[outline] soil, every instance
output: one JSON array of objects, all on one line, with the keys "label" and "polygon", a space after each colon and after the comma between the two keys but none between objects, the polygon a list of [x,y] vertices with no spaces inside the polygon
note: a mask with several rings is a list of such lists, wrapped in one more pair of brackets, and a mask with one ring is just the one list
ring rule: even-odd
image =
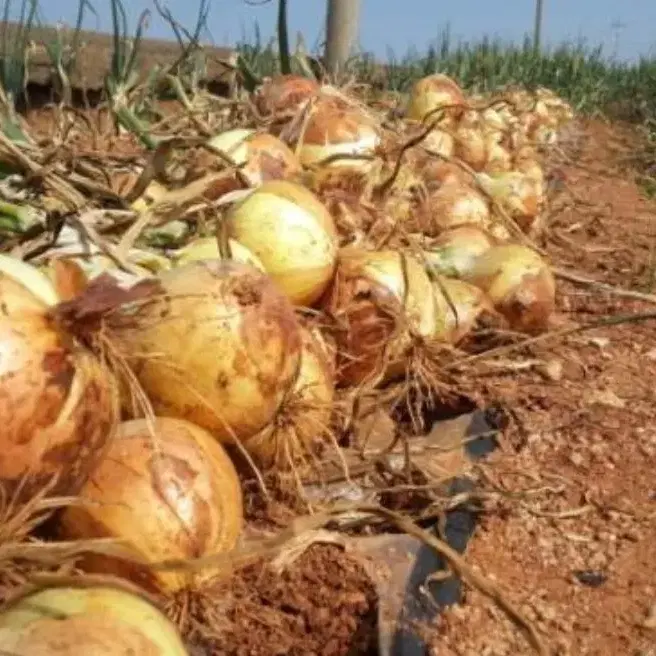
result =
[{"label": "soil", "polygon": [[[466,561],[500,587],[504,595],[533,621],[551,654],[652,656],[656,655],[656,434],[651,423],[656,417],[656,331],[653,319],[591,329],[529,347],[509,357],[507,371],[493,373],[477,383],[479,391],[511,412],[513,420],[503,436],[501,448],[480,467],[481,486],[490,492],[479,527],[466,554]],[[373,585],[356,559],[334,545],[314,545],[279,576],[263,563],[236,574],[223,595],[223,617],[212,640],[200,646],[198,653],[247,655],[302,654],[342,655],[374,653],[376,601]],[[622,288],[651,291],[656,263],[656,203],[643,197],[630,164],[635,142],[631,129],[594,121],[578,123],[576,139],[550,165],[559,171],[544,247],[556,265]],[[430,653],[442,656],[519,655],[534,653],[521,633],[495,604],[469,587],[462,602],[445,613],[430,629]],[[559,280],[558,325],[583,324],[603,317],[656,311],[652,304]],[[516,362],[545,361],[549,366],[517,368]],[[43,129],[38,113],[29,119]]]}]

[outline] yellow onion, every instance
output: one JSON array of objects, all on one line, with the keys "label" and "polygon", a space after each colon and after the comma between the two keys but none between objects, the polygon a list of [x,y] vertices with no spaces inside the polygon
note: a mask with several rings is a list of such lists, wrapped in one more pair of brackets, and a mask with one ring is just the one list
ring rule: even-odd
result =
[{"label": "yellow onion", "polygon": [[513,166],[513,170],[523,173],[535,182],[538,186],[542,190],[544,183],[544,171],[538,160],[538,155],[532,147],[528,146],[524,146],[515,152]]},{"label": "yellow onion", "polygon": [[437,303],[437,319],[434,337],[452,344],[458,344],[470,334],[480,316],[484,313],[492,310],[492,305],[482,290],[475,286],[460,280],[439,276],[433,284],[433,288]]},{"label": "yellow onion", "polygon": [[107,328],[118,349],[131,367],[158,415],[186,419],[208,430],[220,440],[250,437],[271,420],[297,374],[301,350],[299,327],[293,307],[267,276],[250,266],[232,261],[204,260],[163,272],[153,283],[148,296],[141,301],[125,304],[106,318]]},{"label": "yellow onion", "polygon": [[468,165],[474,170],[479,171],[483,169],[488,159],[488,144],[485,133],[482,126],[479,114],[473,110],[463,115],[459,123],[455,133],[455,155]]},{"label": "yellow onion", "polygon": [[295,111],[310,98],[318,93],[320,89],[319,84],[314,80],[297,75],[287,74],[289,75],[278,75],[266,80],[254,95],[255,106],[261,114],[268,115],[287,114]]},{"label": "yellow onion", "polygon": [[483,253],[465,277],[466,281],[477,286],[484,291],[498,312],[504,316],[514,330],[531,333],[543,331],[548,328],[550,319],[555,309],[555,279],[548,265],[539,254],[527,246],[516,244],[504,244],[495,246]]},{"label": "yellow onion", "polygon": [[302,342],[301,363],[297,377],[291,389],[271,423],[254,436],[244,441],[244,446],[260,467],[269,468],[286,469],[298,462],[305,461],[326,442],[329,434],[333,400],[334,396],[335,359],[319,330],[302,327]]},{"label": "yellow onion", "polygon": [[448,159],[454,155],[455,149],[455,141],[452,135],[445,131],[435,127],[427,136],[423,141],[423,145],[433,153],[438,155],[443,158]]},{"label": "yellow onion", "polygon": [[430,236],[435,235],[446,229],[463,224],[474,224],[485,228],[490,220],[490,211],[488,202],[484,196],[471,186],[457,181],[447,181],[428,197],[427,206],[429,217],[428,225],[420,226],[421,231]]},{"label": "yellow onion", "polygon": [[[218,241],[216,237],[202,237],[194,240],[182,248],[169,254],[177,266],[181,266],[191,262],[212,259],[221,259]],[[231,259],[235,261],[250,265],[264,273],[265,267],[257,256],[244,246],[233,239],[229,239],[228,243]]]},{"label": "yellow onion", "polygon": [[459,166],[451,161],[447,161],[437,158],[431,158],[421,167],[421,177],[429,189],[433,189],[442,184],[453,183],[466,184],[470,178],[470,174],[466,172]]},{"label": "yellow onion", "polygon": [[463,224],[446,230],[440,234],[424,252],[424,256],[429,267],[436,273],[455,278],[460,278],[470,271],[478,256],[490,249],[496,242],[493,236],[479,226]]},{"label": "yellow onion", "polygon": [[[121,423],[104,459],[94,470],[79,494],[81,503],[64,509],[59,522],[59,537],[69,540],[112,538],[126,546],[137,559],[153,563],[169,560],[183,560],[231,551],[236,545],[243,526],[243,504],[240,483],[234,466],[222,446],[205,430],[187,421],[165,417],[158,417],[153,420],[139,419]],[[147,590],[173,593],[182,589],[192,589],[217,572],[210,569],[155,570],[130,560],[89,553],[80,562],[80,567],[88,572],[109,573],[127,579]]]},{"label": "yellow onion", "polygon": [[187,656],[188,652],[177,630],[164,614],[145,598],[116,586],[100,583],[89,585],[73,584],[66,586],[56,586],[29,592],[13,599],[0,613],[0,652],[4,654],[36,656]]},{"label": "yellow onion", "polygon": [[336,320],[338,327],[335,336],[338,355],[338,369],[339,381],[344,384],[356,384],[364,382],[383,382],[404,373],[407,364],[406,357],[413,345],[415,336],[428,337],[432,335],[436,323],[435,302],[430,279],[421,263],[409,255],[391,250],[371,252],[353,248],[342,250],[334,284],[325,300],[325,307]]},{"label": "yellow onion", "polygon": [[136,200],[131,203],[131,208],[136,211],[143,212],[151,205],[165,196],[169,193],[168,189],[162,184],[155,180],[152,180],[148,185],[146,189]]},{"label": "yellow onion", "polygon": [[487,150],[487,160],[484,168],[485,172],[492,174],[503,173],[512,170],[512,157],[509,151],[500,143],[488,138],[486,150]]},{"label": "yellow onion", "polygon": [[298,129],[290,129],[285,138],[289,140],[295,147],[302,164],[307,167],[319,165],[366,172],[372,168],[372,159],[380,143],[379,127],[371,116],[358,106],[346,102],[337,96],[323,94],[318,100],[307,107],[307,114],[299,124]]},{"label": "yellow onion", "polygon": [[443,110],[446,121],[452,117],[457,117],[463,110],[466,105],[466,101],[463,91],[453,79],[443,74],[435,74],[424,77],[414,84],[410,93],[409,105],[407,109],[407,117],[412,120],[420,121],[429,120],[436,120],[440,118],[439,110]]},{"label": "yellow onion", "polygon": [[229,235],[253,253],[261,262],[272,279],[294,304],[309,306],[320,297],[332,279],[337,257],[338,237],[332,217],[326,208],[312,192],[299,184],[285,181],[272,181],[264,184],[247,197],[230,208],[224,220]]},{"label": "yellow onion", "polygon": [[498,110],[492,107],[487,107],[481,111],[480,116],[483,129],[486,135],[494,137],[497,142],[500,141],[508,126],[508,119]]},{"label": "yellow onion", "polygon": [[19,260],[6,256],[0,256],[0,300],[3,310],[0,319],[0,377],[2,384],[0,399],[0,421],[2,425],[0,444],[0,481],[7,499],[18,490],[21,500],[29,498],[55,477],[57,481],[51,489],[52,494],[73,495],[87,477],[90,469],[101,457],[115,427],[118,415],[118,397],[115,382],[110,371],[87,349],[70,335],[55,319],[56,290],[48,278],[36,268]]},{"label": "yellow onion", "polygon": [[514,171],[490,175],[482,173],[477,176],[478,181],[488,194],[493,198],[507,211],[509,215],[519,226],[523,230],[527,232],[531,229],[539,214],[543,203],[543,192],[541,187],[536,181],[524,173]]},{"label": "yellow onion", "polygon": [[[234,161],[250,186],[255,187],[268,180],[289,179],[299,174],[302,168],[296,156],[282,140],[268,133],[259,133],[254,130],[234,129],[222,133],[209,140],[209,145],[227,155]],[[231,191],[241,188],[242,185],[236,175],[229,178],[223,178],[213,183],[203,194],[206,199],[215,200]]]}]

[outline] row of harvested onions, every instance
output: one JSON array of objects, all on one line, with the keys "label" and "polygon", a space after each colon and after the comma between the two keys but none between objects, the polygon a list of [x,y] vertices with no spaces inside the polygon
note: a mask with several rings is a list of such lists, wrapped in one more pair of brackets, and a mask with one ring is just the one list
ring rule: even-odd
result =
[{"label": "row of harvested onions", "polygon": [[[169,595],[200,588],[221,572],[220,560],[206,569],[152,567],[152,562],[195,559],[231,551],[238,545],[244,522],[240,470],[279,470],[310,462],[332,445],[334,401],[338,386],[377,385],[421,371],[435,374],[454,349],[467,349],[481,321],[529,333],[547,329],[555,305],[555,284],[549,266],[534,249],[512,241],[512,224],[529,233],[539,218],[543,180],[530,137],[555,129],[552,97],[540,97],[541,109],[523,109],[518,119],[508,107],[473,109],[453,82],[438,75],[417,85],[411,95],[408,116],[424,124],[438,113],[424,144],[416,148],[390,185],[379,184],[395,168],[379,118],[367,106],[333,89],[284,76],[269,83],[254,98],[260,114],[268,119],[269,133],[248,129],[221,134],[208,144],[239,167],[229,176],[212,177],[201,193],[217,209],[216,235],[200,237],[175,250],[131,249],[125,256],[131,272],[122,271],[104,252],[86,251],[64,230],[54,250],[33,265],[0,255],[0,281],[2,345],[0,415],[4,421],[0,481],[17,500],[27,500],[54,478],[51,494],[79,495],[81,502],[62,511],[55,524],[62,540],[117,539],[123,553],[89,553],[79,565],[87,571],[118,575],[148,592]],[[69,653],[90,635],[101,645],[117,635],[136,653],[184,654],[184,647],[171,627],[144,600],[127,591],[100,586],[81,588],[67,587],[19,599],[0,618],[0,647],[32,653]],[[394,218],[395,237],[381,248],[357,221],[363,210]],[[157,182],[134,204],[137,212],[155,212],[171,191]],[[33,600],[67,618],[55,631],[46,611],[30,609]],[[355,218],[356,228],[345,232],[341,222],[345,205]],[[498,218],[503,210],[510,215],[508,224]]]}]

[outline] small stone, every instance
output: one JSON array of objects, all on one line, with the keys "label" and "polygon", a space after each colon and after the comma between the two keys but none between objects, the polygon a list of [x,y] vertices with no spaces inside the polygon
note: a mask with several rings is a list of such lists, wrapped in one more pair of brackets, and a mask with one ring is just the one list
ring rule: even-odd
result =
[{"label": "small stone", "polygon": [[571,463],[578,467],[580,467],[584,464],[585,460],[583,456],[579,452],[575,452],[571,454],[570,453],[569,459]]},{"label": "small stone", "polygon": [[595,588],[599,587],[605,583],[608,577],[603,572],[592,570],[584,570],[582,571],[575,571],[574,574],[578,581],[584,585]]}]

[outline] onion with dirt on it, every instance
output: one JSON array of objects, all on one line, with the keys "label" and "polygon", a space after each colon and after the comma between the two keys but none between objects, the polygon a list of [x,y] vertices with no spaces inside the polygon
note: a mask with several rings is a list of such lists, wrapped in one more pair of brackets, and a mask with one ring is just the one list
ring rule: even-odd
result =
[{"label": "onion with dirt on it", "polygon": [[122,585],[99,582],[91,584],[82,582],[30,590],[10,600],[0,612],[0,653],[33,656],[186,656],[188,652],[175,627],[159,609],[144,596],[128,590]]},{"label": "onion with dirt on it", "polygon": [[230,551],[235,547],[243,526],[243,507],[241,487],[235,468],[222,446],[205,430],[189,422],[167,416],[127,421],[121,424],[104,458],[94,470],[79,494],[80,502],[63,510],[58,525],[59,538],[66,540],[115,539],[125,546],[135,560],[91,553],[80,559],[79,566],[90,573],[109,573],[126,579],[151,592],[175,593],[183,588],[192,591],[218,573],[217,568],[181,569],[150,569],[147,564],[171,560],[186,560]]},{"label": "onion with dirt on it", "polygon": [[464,279],[484,291],[498,312],[508,320],[511,328],[517,331],[531,333],[539,333],[549,328],[551,318],[555,310],[555,296],[556,288],[554,276],[547,262],[535,251],[527,246],[516,244],[505,244],[492,247],[477,258],[472,268]]}]

